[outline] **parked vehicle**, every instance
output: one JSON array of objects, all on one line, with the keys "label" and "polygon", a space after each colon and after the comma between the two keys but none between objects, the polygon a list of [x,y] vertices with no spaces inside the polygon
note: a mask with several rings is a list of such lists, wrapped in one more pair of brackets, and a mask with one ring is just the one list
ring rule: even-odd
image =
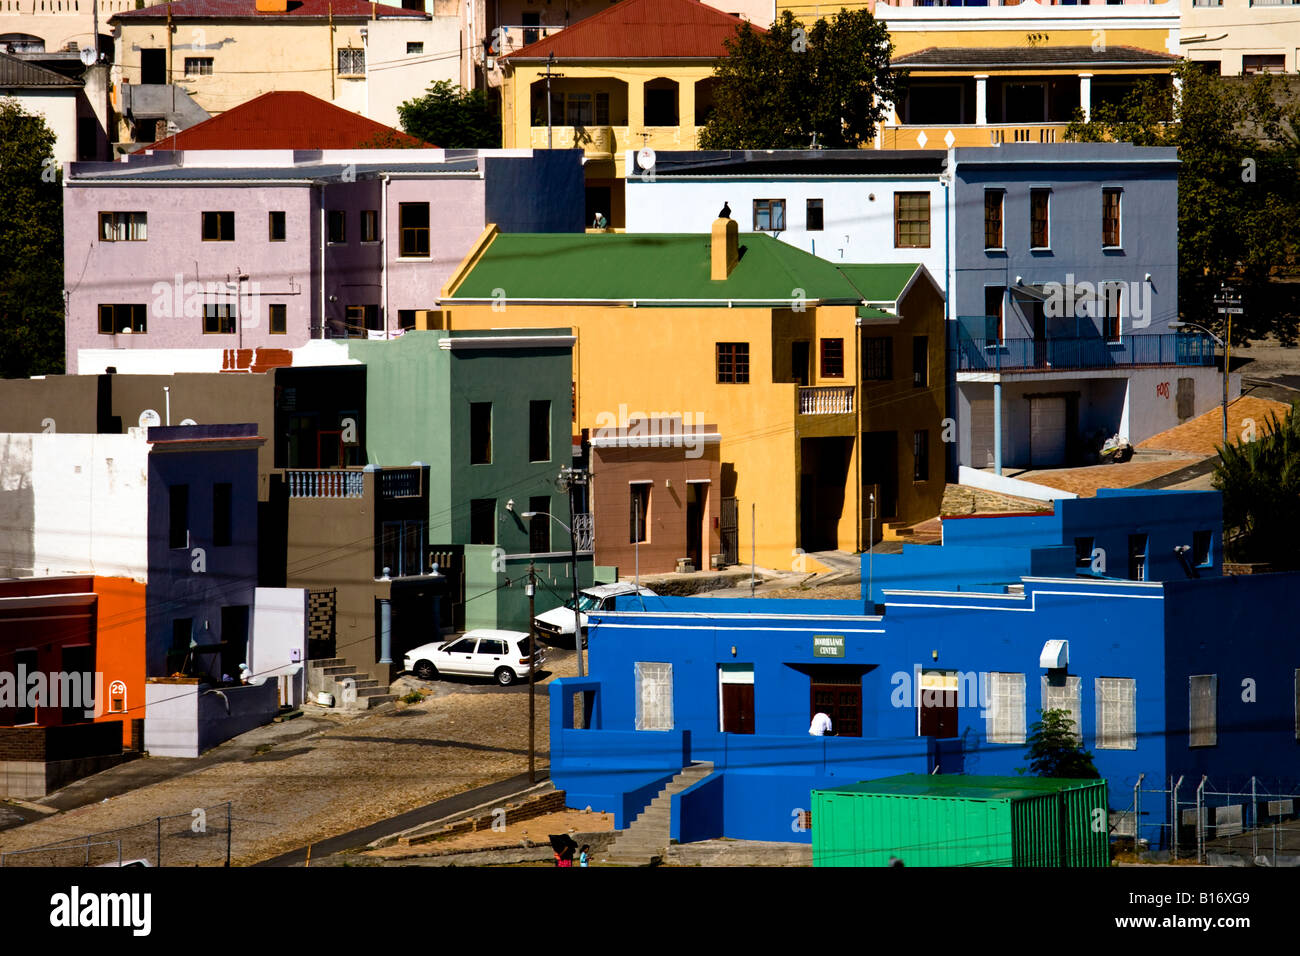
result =
[{"label": "parked vehicle", "polygon": [[[594,586],[580,591],[578,597],[578,610],[585,639],[588,612],[613,609],[616,597],[638,593],[645,596],[656,596],[656,592],[644,587],[638,588],[628,582]],[[574,632],[574,615],[572,597],[562,607],[556,608],[537,616],[534,621],[539,636],[551,644],[561,639],[573,638]]]},{"label": "parked vehicle", "polygon": [[[494,678],[501,686],[509,686],[517,680],[527,680],[532,664],[528,655],[528,633],[507,630],[475,629],[449,641],[429,643],[412,649],[404,655],[404,669],[423,679],[434,679],[443,674]],[[539,645],[535,663],[540,667],[545,661],[544,652]]]}]

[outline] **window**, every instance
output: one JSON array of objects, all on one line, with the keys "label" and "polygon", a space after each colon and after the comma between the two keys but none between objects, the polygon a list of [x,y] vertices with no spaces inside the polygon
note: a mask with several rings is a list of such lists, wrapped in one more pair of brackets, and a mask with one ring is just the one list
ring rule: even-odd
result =
[{"label": "window", "polygon": [[819,713],[824,713],[831,719],[833,735],[841,737],[860,737],[862,733],[862,674],[859,668],[845,668],[840,665],[819,665],[809,669],[810,693],[809,721]]},{"label": "window", "polygon": [[231,542],[232,514],[232,483],[215,483],[213,487],[213,546],[229,546]]},{"label": "window", "polygon": [[383,522],[379,567],[376,572],[381,575],[385,568],[390,577],[413,576],[422,574],[424,569],[422,562],[427,523],[419,520],[399,520]]},{"label": "window", "polygon": [[423,54],[424,50],[424,46],[423,42],[417,41],[408,41],[406,44],[406,51],[407,55],[414,55]]},{"label": "window", "polygon": [[749,380],[749,343],[723,343],[717,344],[717,383],[747,384]]},{"label": "window", "polygon": [[924,388],[928,387],[928,338],[924,336],[913,336],[913,387]]},{"label": "window", "polygon": [[270,334],[285,334],[287,331],[287,305],[283,304],[270,304],[268,307],[268,321]]},{"label": "window", "polygon": [[269,211],[268,216],[269,242],[282,242],[286,240],[286,223],[284,211]]},{"label": "window", "polygon": [[346,243],[346,212],[341,210],[333,210],[328,212],[328,242],[332,244]]},{"label": "window", "polygon": [[990,672],[988,676],[987,739],[989,743],[1024,744],[1026,740],[1025,677],[1024,673],[1012,673]]},{"label": "window", "polygon": [[863,356],[862,379],[867,380],[889,380],[893,379],[892,368],[893,342],[892,337],[884,336],[878,337],[864,337],[863,342]]},{"label": "window", "polygon": [[916,430],[914,434],[913,450],[914,460],[914,481],[929,481],[929,459],[928,430]]},{"label": "window", "polygon": [[202,240],[207,241],[233,241],[235,237],[234,226],[234,214],[232,210],[223,212],[202,212]]},{"label": "window", "polygon": [[193,635],[193,619],[189,618],[173,619],[171,645],[166,657],[165,671],[169,674],[178,672],[184,664],[186,658],[190,653],[190,645]]},{"label": "window", "polygon": [[648,541],[647,530],[647,517],[650,505],[651,482],[634,482],[629,485],[630,491],[630,532],[629,543],[642,543]]},{"label": "window", "polygon": [[1050,190],[1044,189],[1031,189],[1031,248],[1048,248],[1050,244],[1049,216],[1050,212]]},{"label": "window", "polygon": [[1121,247],[1121,200],[1122,190],[1115,188],[1103,188],[1102,193],[1102,243],[1104,247]]},{"label": "window", "polygon": [[549,400],[530,400],[529,437],[529,461],[534,462],[545,462],[551,459],[550,447],[551,443],[550,418],[551,404]]},{"label": "window", "polygon": [[379,241],[378,210],[362,210],[360,216],[360,241],[364,243]]},{"label": "window", "polygon": [[168,547],[174,549],[189,548],[189,526],[188,485],[171,485],[168,490],[169,498],[169,522]]},{"label": "window", "polygon": [[236,330],[235,326],[236,318],[236,306],[232,303],[206,303],[204,306],[203,329],[204,334],[234,334]]},{"label": "window", "polygon": [[1043,675],[1041,679],[1041,707],[1042,711],[1055,710],[1065,711],[1073,724],[1073,734],[1077,742],[1082,743],[1081,700],[1081,678],[1073,675],[1059,675],[1053,676]]},{"label": "window", "polygon": [[785,199],[756,199],[753,204],[754,222],[753,231],[781,231],[785,229]]},{"label": "window", "polygon": [[477,653],[483,655],[502,656],[507,653],[507,645],[504,640],[483,638],[478,642]]},{"label": "window", "polygon": [[548,553],[551,549],[551,535],[550,498],[546,496],[529,498],[529,511],[534,513],[529,523],[529,549],[531,553]]},{"label": "window", "polygon": [[213,58],[209,57],[202,58],[196,57],[186,57],[184,61],[185,76],[209,76],[213,74]]},{"label": "window", "polygon": [[410,330],[415,328],[415,310],[399,310],[398,315],[398,328],[401,330]]},{"label": "window", "polygon": [[822,338],[820,344],[821,376],[828,378],[842,378],[844,374],[844,340],[840,338]]},{"label": "window", "polygon": [[930,244],[930,198],[928,193],[902,192],[895,194],[894,214],[895,248],[928,248]]},{"label": "window", "polygon": [[824,228],[824,212],[822,199],[808,199],[806,203],[806,230],[811,231],[822,231]]},{"label": "window", "polygon": [[1001,286],[986,286],[984,290],[984,305],[986,322],[985,337],[989,342],[1001,344],[1004,337],[1004,311],[1005,289]]},{"label": "window", "polygon": [[1122,297],[1122,283],[1102,283],[1100,291],[1100,303],[1102,334],[1107,343],[1117,343],[1121,342],[1122,323],[1121,319]]},{"label": "window", "polygon": [[1147,579],[1146,572],[1148,539],[1147,535],[1137,534],[1139,535],[1129,535],[1128,542],[1129,546],[1128,561],[1128,579],[1142,581]]},{"label": "window", "polygon": [[644,122],[646,126],[660,126],[669,127],[678,125],[678,91],[677,84],[670,80],[658,79],[647,82],[644,86]]},{"label": "window", "polygon": [[426,257],[430,256],[429,233],[429,204],[423,202],[399,203],[399,226],[400,230],[399,253],[400,257]]},{"label": "window", "polygon": [[1096,713],[1096,749],[1137,750],[1136,712],[1136,680],[1124,678],[1095,678]]},{"label": "window", "polygon": [[495,544],[495,528],[496,522],[495,499],[472,499],[470,510],[470,544]]},{"label": "window", "polygon": [[1207,567],[1212,565],[1212,531],[1205,530],[1193,532],[1193,542],[1192,551],[1194,564],[1199,567]]},{"label": "window", "polygon": [[1189,747],[1217,746],[1217,675],[1189,676]]},{"label": "window", "polygon": [[123,332],[142,334],[147,331],[146,304],[100,304],[98,308],[99,322],[99,333],[104,334]]},{"label": "window", "polygon": [[1243,58],[1243,75],[1248,75],[1260,73],[1281,73],[1285,71],[1285,54],[1245,54]]},{"label": "window", "polygon": [[1005,193],[1001,189],[986,189],[984,195],[985,225],[985,249],[1004,249],[1003,220],[1004,201]]},{"label": "window", "polygon": [[147,212],[100,212],[99,216],[101,241],[145,241],[147,237]]},{"label": "window", "polygon": [[[918,735],[945,739],[958,736],[958,702],[959,676],[957,671],[937,670],[923,670],[921,674],[921,690]],[[973,691],[978,694],[977,686]]]},{"label": "window", "polygon": [[634,662],[636,693],[635,729],[639,731],[667,731],[673,729],[673,680],[671,663],[645,662]]},{"label": "window", "polygon": [[365,48],[342,48],[337,51],[338,57],[338,75],[343,76],[359,76],[365,74]]},{"label": "window", "polygon": [[345,326],[348,337],[365,337],[368,331],[378,331],[383,329],[383,321],[377,304],[367,304],[365,305],[348,305],[345,310]]},{"label": "window", "polygon": [[1091,572],[1094,546],[1094,537],[1076,537],[1074,541],[1075,553],[1075,565],[1077,570]]},{"label": "window", "polygon": [[472,402],[470,406],[470,464],[490,464],[492,460],[492,402]]}]

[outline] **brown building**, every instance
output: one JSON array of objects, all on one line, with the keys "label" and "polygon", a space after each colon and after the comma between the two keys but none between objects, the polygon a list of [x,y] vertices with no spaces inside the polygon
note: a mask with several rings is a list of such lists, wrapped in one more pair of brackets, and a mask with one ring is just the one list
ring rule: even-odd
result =
[{"label": "brown building", "polygon": [[642,574],[678,571],[678,562],[686,558],[694,571],[712,567],[713,556],[722,554],[720,437],[716,424],[683,425],[682,417],[670,418],[633,418],[618,426],[597,428],[591,438],[591,491],[595,538],[595,557],[597,565],[616,566],[623,572],[638,565]]}]

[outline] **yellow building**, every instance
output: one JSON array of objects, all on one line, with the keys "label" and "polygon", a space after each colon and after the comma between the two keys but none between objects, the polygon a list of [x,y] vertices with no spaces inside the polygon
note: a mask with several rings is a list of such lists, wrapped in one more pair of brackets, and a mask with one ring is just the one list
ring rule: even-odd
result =
[{"label": "yellow building", "polygon": [[[1059,143],[1077,109],[1087,118],[1094,103],[1120,100],[1147,76],[1167,76],[1179,59],[1179,0],[1150,3],[1103,3],[1059,5],[1028,0],[1012,4],[991,0],[987,6],[923,6],[912,0],[845,4],[849,9],[872,8],[875,17],[885,23],[894,47],[891,63],[910,72],[909,90],[879,130],[876,148],[938,148],[999,145],[1004,142]],[[806,23],[829,13],[827,7],[778,0],[778,11],[788,9]]]},{"label": "yellow building", "polygon": [[[628,418],[649,417],[716,423],[721,439],[721,500],[735,498],[742,562],[754,543],[759,565],[781,568],[800,566],[797,550],[862,550],[872,525],[868,496],[876,498],[875,536],[886,520],[906,525],[937,515],[944,488],[943,417],[945,372],[942,294],[927,271],[919,265],[839,265],[829,263],[761,233],[739,234],[733,219],[716,219],[712,234],[570,234],[500,235],[490,227],[442,292],[442,321],[451,329],[572,327],[575,333],[575,430],[607,429]],[[627,534],[628,515],[595,516],[597,536]]]},{"label": "yellow building", "polygon": [[694,149],[713,104],[713,64],[726,53],[724,41],[734,36],[741,19],[694,0],[624,0],[559,32],[553,32],[500,59],[502,98],[503,147],[582,148],[587,158],[588,210],[603,212],[612,228],[624,226],[623,191],[618,159],[627,149]]}]

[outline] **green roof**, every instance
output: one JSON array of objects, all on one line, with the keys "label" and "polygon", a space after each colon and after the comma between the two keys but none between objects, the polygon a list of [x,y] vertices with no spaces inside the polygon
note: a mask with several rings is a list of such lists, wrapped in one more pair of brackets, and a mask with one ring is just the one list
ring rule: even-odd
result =
[{"label": "green roof", "polygon": [[895,302],[912,279],[921,265],[914,263],[904,264],[841,264],[837,267],[850,281],[860,293],[862,298],[870,302]]},{"label": "green roof", "polygon": [[1016,800],[1051,792],[1080,789],[1106,785],[1103,779],[1044,778],[1025,776],[982,776],[958,774],[940,775],[906,774],[839,787],[825,788],[817,792],[881,794],[996,800]]},{"label": "green roof", "polygon": [[[742,256],[727,280],[711,280],[711,237],[706,234],[501,234],[493,240],[449,300],[491,299],[502,291],[506,300],[662,301],[675,304],[739,301],[788,305],[801,288],[805,299],[827,303],[859,305],[865,299],[891,302],[906,285],[918,267],[914,265],[840,267],[762,233],[741,233],[739,240]],[[845,275],[850,271],[870,270],[854,281]],[[873,291],[869,298],[860,290],[865,286]]]}]

